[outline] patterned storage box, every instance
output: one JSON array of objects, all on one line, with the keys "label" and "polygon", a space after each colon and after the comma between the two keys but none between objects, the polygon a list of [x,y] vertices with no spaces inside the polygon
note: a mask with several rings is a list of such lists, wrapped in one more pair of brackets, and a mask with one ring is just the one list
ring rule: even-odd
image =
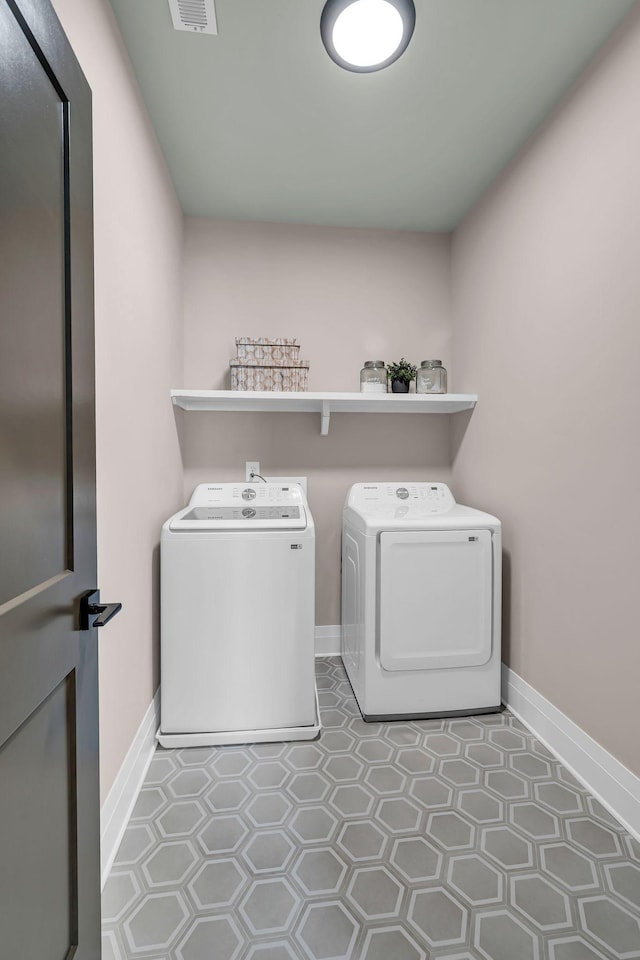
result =
[{"label": "patterned storage box", "polygon": [[253,390],[257,391],[284,392],[306,391],[309,366],[309,362],[293,360],[278,360],[265,361],[254,359],[235,359],[230,361],[231,385],[231,390]]},{"label": "patterned storage box", "polygon": [[276,361],[292,361],[299,362],[299,353],[300,347],[296,339],[282,338],[252,338],[244,337],[235,339],[238,359],[247,359],[260,361],[264,360],[269,362]]}]

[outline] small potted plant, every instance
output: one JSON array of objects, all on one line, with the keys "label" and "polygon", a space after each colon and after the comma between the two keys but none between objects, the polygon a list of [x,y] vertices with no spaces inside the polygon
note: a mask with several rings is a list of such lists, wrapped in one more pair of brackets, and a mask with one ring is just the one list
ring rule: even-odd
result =
[{"label": "small potted plant", "polygon": [[417,368],[403,357],[396,363],[390,363],[387,367],[387,373],[388,377],[391,381],[392,392],[397,393],[408,393],[410,384],[416,377]]}]

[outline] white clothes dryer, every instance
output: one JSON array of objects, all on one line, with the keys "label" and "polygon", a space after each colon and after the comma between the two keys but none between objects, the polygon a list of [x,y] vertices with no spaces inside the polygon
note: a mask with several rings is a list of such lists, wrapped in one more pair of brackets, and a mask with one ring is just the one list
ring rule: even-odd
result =
[{"label": "white clothes dryer", "polygon": [[493,516],[456,503],[448,487],[440,482],[356,483],[349,492],[343,512],[342,567],[342,659],[364,720],[437,717],[492,712],[501,709],[501,523]]},{"label": "white clothes dryer", "polygon": [[161,542],[161,722],[157,740],[164,746],[186,746],[312,739],[320,730],[314,673],[315,585],[315,535],[313,519],[301,487],[296,484],[256,483],[210,483],[197,486],[188,506],[163,524]]}]

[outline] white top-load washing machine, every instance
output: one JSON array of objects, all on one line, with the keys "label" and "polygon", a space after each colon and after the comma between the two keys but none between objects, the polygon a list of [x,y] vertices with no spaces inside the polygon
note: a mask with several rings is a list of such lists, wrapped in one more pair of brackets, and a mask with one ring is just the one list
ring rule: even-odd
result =
[{"label": "white top-load washing machine", "polygon": [[210,483],[197,486],[188,506],[163,524],[161,542],[161,721],[158,739],[163,746],[191,746],[314,738],[320,732],[314,673],[315,533],[313,519],[301,487],[295,484],[257,483]]},{"label": "white top-load washing machine", "polygon": [[456,503],[448,487],[442,483],[412,482],[355,483],[348,494],[343,513],[342,582],[342,659],[362,714],[366,720],[462,715],[497,711],[501,706],[501,521],[488,514]]}]

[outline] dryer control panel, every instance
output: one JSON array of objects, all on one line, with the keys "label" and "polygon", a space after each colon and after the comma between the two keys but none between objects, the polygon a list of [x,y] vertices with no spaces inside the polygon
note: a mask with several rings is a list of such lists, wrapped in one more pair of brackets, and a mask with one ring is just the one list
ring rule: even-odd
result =
[{"label": "dryer control panel", "polygon": [[437,482],[395,482],[356,484],[352,487],[346,504],[364,515],[377,516],[386,515],[423,517],[429,515],[446,513],[457,504],[447,485]]}]

